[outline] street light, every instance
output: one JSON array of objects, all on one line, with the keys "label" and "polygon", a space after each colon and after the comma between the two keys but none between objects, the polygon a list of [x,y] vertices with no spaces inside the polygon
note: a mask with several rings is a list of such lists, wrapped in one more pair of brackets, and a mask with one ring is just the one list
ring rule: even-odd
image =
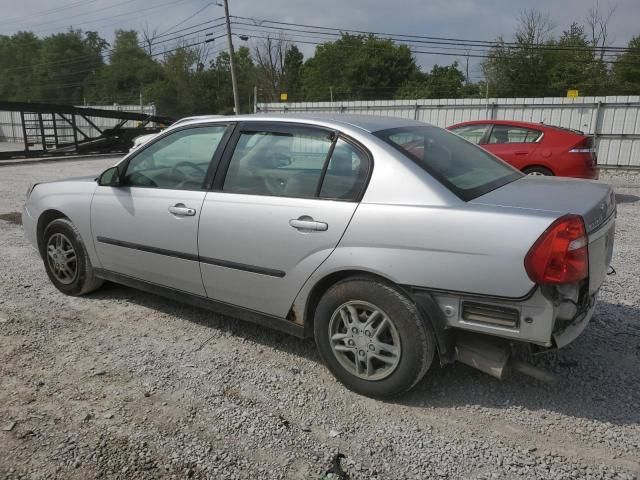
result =
[{"label": "street light", "polygon": [[[240,40],[244,41],[248,41],[250,37],[247,35],[246,35],[234,33],[231,34],[239,38]],[[209,43],[214,42],[217,38],[221,38],[219,37],[215,37],[210,39],[205,40],[205,43]],[[212,33],[208,33],[204,35],[207,36],[211,36],[214,34]]]}]

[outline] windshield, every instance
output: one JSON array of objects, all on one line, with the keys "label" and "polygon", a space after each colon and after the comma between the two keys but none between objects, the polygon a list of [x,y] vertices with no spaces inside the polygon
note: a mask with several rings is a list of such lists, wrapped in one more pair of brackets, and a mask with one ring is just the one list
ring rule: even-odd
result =
[{"label": "windshield", "polygon": [[520,178],[523,174],[506,163],[478,147],[454,134],[439,128],[425,125],[421,126],[396,128],[374,132],[374,135],[391,145],[414,161],[463,200],[468,201]]}]

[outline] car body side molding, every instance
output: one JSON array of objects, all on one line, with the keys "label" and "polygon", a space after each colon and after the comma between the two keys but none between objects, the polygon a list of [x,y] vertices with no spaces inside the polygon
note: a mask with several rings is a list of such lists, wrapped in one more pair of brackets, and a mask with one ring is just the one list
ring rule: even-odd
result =
[{"label": "car body side molding", "polygon": [[304,327],[287,319],[266,314],[227,303],[213,300],[209,298],[172,288],[141,280],[137,278],[103,269],[95,268],[95,275],[100,278],[173,300],[209,310],[220,314],[263,326],[300,338],[305,338]]},{"label": "car body side molding", "polygon": [[202,257],[198,255],[170,250],[104,237],[99,235],[96,240],[101,243],[152,253],[205,263],[232,269],[247,271],[253,273],[282,278],[286,275],[286,272],[280,270],[228,261],[214,258]]}]

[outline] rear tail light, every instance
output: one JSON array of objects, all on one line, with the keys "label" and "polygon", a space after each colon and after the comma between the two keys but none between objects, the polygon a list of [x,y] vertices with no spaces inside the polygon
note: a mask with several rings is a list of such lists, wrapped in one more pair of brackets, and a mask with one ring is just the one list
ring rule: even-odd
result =
[{"label": "rear tail light", "polygon": [[539,284],[566,284],[575,283],[588,277],[588,240],[583,220],[579,215],[567,215],[557,220],[549,227],[545,231],[530,249],[525,258],[525,268],[528,275],[533,282]]},{"label": "rear tail light", "polygon": [[571,153],[591,153],[594,151],[590,148],[574,148],[568,151]]},{"label": "rear tail light", "polygon": [[569,153],[585,154],[584,161],[586,165],[591,166],[595,166],[597,163],[597,158],[595,148],[594,149],[593,137],[587,136],[577,144],[573,148],[569,150]]},{"label": "rear tail light", "polygon": [[586,136],[569,151],[572,153],[585,153],[594,152],[593,137],[589,136]]}]

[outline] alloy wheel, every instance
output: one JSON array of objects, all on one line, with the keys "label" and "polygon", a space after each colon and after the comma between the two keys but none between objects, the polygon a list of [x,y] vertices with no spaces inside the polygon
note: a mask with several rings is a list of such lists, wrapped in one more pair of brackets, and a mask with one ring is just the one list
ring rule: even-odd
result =
[{"label": "alloy wheel", "polygon": [[61,233],[55,233],[49,237],[46,248],[47,257],[47,261],[51,271],[55,278],[61,283],[67,285],[73,283],[77,276],[77,256],[74,248],[68,237]]},{"label": "alloy wheel", "polygon": [[362,301],[349,301],[337,308],[334,312],[329,323],[329,335],[332,352],[343,367],[352,374],[362,379],[373,381],[385,379],[397,369],[401,356],[401,345],[398,330],[389,316],[373,304]]}]

